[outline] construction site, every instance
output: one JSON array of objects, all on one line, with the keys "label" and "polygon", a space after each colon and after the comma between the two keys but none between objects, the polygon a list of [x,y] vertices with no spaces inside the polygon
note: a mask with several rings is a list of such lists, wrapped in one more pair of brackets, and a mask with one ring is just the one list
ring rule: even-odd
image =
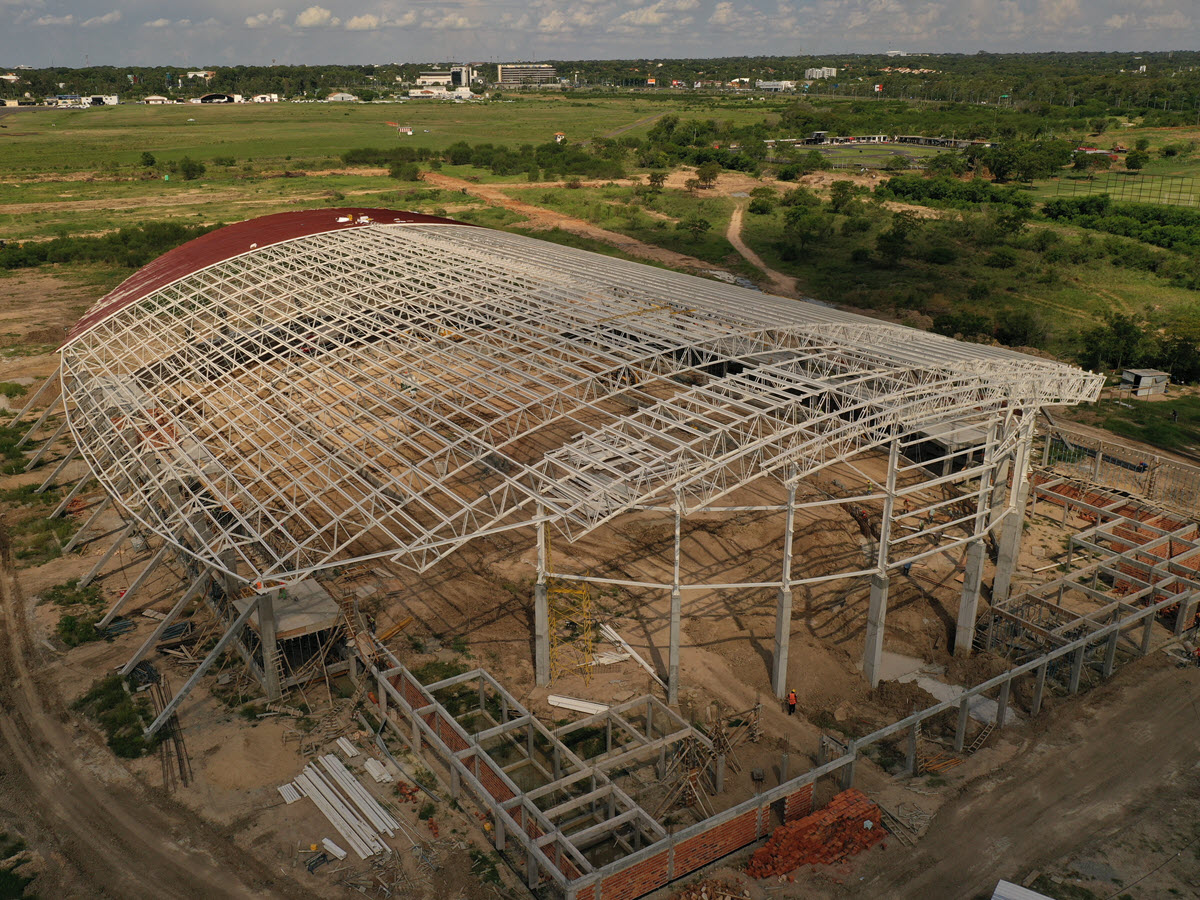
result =
[{"label": "construction site", "polygon": [[[73,522],[59,559],[18,579],[35,634],[54,634],[50,593],[60,582],[95,599],[89,634],[45,677],[84,710],[109,672],[142,707],[128,770],[234,834],[284,874],[280,896],[505,897],[623,900],[679,889],[732,866],[744,881],[711,883],[703,897],[838,896],[850,856],[915,852],[939,807],[946,778],[980,778],[1017,755],[1003,735],[1032,733],[1049,714],[1133,664],[1189,659],[1200,613],[1200,469],[1070,429],[1055,410],[1098,399],[1104,378],[1060,363],[433,216],[357,207],[283,213],[220,228],[157,258],[96,303],[65,337],[56,370],[16,414],[23,484],[57,498],[48,518]],[[826,869],[804,888],[792,872]]]}]

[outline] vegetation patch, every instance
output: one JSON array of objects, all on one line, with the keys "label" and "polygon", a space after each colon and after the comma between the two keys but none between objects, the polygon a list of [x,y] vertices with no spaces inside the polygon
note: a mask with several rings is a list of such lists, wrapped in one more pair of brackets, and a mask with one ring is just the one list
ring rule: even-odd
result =
[{"label": "vegetation patch", "polygon": [[149,701],[144,695],[138,696],[129,693],[125,680],[114,674],[96,681],[90,690],[72,704],[72,708],[91,717],[107,735],[107,744],[118,757],[135,758],[145,755],[157,748],[159,741],[157,736],[146,738],[142,732],[153,720],[153,712]]}]

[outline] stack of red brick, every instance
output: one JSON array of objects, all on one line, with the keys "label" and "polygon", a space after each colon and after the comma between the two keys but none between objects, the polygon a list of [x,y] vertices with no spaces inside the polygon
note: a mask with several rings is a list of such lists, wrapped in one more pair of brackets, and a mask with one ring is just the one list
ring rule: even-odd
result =
[{"label": "stack of red brick", "polygon": [[881,824],[879,808],[861,792],[851,789],[840,793],[823,809],[804,818],[777,828],[765,846],[756,851],[747,867],[747,873],[755,878],[787,874],[802,865],[835,863],[869,848],[885,838],[886,833]]}]

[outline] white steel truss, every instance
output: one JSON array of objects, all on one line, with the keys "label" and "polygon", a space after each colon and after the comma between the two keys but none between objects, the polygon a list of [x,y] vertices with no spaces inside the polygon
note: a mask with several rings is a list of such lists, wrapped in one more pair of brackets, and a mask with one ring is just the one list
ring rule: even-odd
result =
[{"label": "white steel truss", "polygon": [[1078,369],[996,348],[964,343],[834,310],[486,229],[454,224],[402,224],[329,231],[254,249],[194,271],[101,318],[63,347],[61,371],[69,428],[95,476],[136,520],[212,568],[252,580],[290,581],[353,560],[392,559],[423,571],[472,538],[545,520],[573,539],[624,512],[643,508],[713,509],[721,499],[757,478],[772,475],[792,486],[820,469],[896,440],[912,441],[932,428],[978,422],[1096,398],[1103,380]]}]

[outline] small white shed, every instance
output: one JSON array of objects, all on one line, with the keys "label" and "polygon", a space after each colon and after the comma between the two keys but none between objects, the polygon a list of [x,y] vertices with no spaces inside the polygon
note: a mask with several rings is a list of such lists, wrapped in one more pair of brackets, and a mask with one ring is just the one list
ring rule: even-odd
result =
[{"label": "small white shed", "polygon": [[1148,396],[1167,393],[1170,377],[1169,373],[1157,370],[1143,369],[1126,369],[1122,374],[1122,389],[1128,390],[1135,396]]}]

